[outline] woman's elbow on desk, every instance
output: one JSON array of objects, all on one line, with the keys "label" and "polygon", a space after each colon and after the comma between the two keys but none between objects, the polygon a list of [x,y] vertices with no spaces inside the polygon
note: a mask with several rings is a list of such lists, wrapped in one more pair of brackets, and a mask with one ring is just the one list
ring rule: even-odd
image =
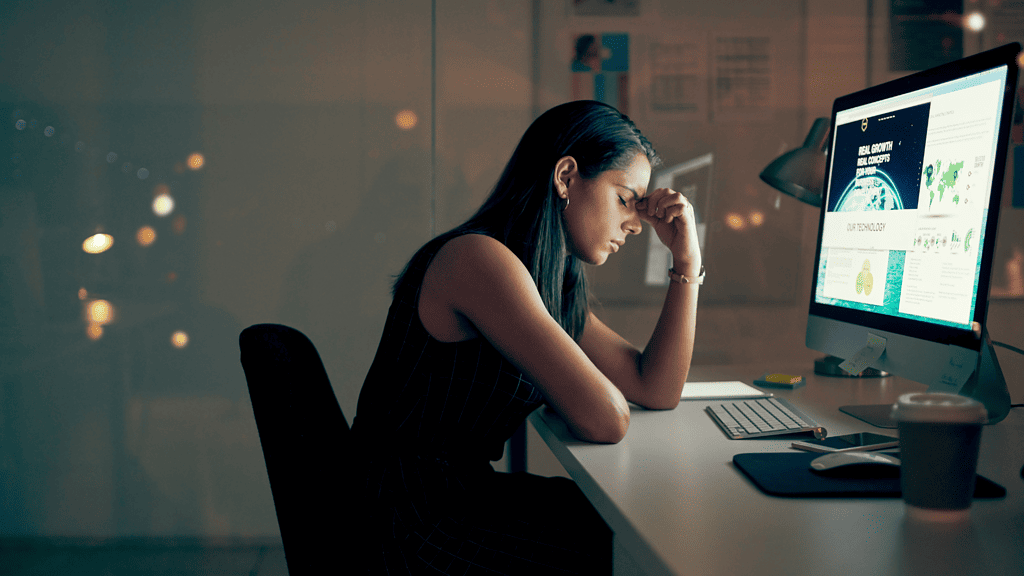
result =
[{"label": "woman's elbow on desk", "polygon": [[616,418],[612,419],[603,419],[599,422],[592,422],[577,424],[569,423],[570,428],[574,435],[580,439],[588,442],[608,444],[616,444],[624,438],[628,430],[630,417],[628,409]]},{"label": "woman's elbow on desk", "polygon": [[679,404],[680,399],[678,394],[670,397],[653,399],[642,403],[638,403],[638,405],[648,410],[671,410],[676,408]]}]

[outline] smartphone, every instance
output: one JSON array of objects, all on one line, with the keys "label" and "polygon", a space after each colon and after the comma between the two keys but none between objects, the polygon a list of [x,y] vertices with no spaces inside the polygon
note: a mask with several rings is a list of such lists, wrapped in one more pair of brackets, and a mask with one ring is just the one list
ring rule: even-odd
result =
[{"label": "smartphone", "polygon": [[870,451],[898,447],[898,439],[894,437],[867,432],[828,437],[821,440],[814,440],[796,441],[792,443],[792,448],[816,452]]}]

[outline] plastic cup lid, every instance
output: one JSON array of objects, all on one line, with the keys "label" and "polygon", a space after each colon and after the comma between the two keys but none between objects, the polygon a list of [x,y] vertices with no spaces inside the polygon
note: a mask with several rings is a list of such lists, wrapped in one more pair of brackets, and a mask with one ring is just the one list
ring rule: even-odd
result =
[{"label": "plastic cup lid", "polygon": [[892,408],[891,417],[897,421],[920,422],[979,423],[984,424],[988,420],[986,408],[983,404],[971,398],[954,394],[934,392],[902,394]]}]

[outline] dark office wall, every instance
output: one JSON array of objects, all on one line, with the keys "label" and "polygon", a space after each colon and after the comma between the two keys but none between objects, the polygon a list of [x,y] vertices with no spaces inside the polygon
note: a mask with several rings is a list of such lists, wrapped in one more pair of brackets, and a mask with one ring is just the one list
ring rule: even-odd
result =
[{"label": "dark office wall", "polygon": [[[271,497],[238,357],[237,331],[255,322],[286,322],[302,329],[317,343],[343,409],[350,418],[388,307],[388,280],[422,241],[464,219],[483,200],[534,113],[569,98],[570,39],[582,32],[628,32],[634,41],[636,81],[643,83],[649,42],[691,33],[764,34],[775,38],[776,94],[769,118],[729,122],[665,120],[644,112],[642,90],[632,114],[669,162],[713,151],[718,159],[716,218],[761,207],[783,233],[773,245],[737,232],[707,254],[708,282],[730,287],[699,305],[698,362],[806,361],[816,355],[802,347],[810,250],[817,224],[813,211],[766,188],[756,174],[775,154],[801,141],[812,118],[827,114],[833,98],[867,84],[867,2],[810,0],[768,10],[760,0],[726,2],[642,2],[639,16],[573,17],[569,2],[431,0],[254,2],[231,1],[140,3],[94,1],[6,1],[0,8],[0,536],[264,536],[278,533]],[[601,314],[610,325],[639,346],[646,343],[659,308],[639,300],[607,304]],[[1021,301],[1001,300],[992,305],[992,337],[1021,345]],[[782,301],[758,302],[749,298],[762,284],[745,282],[756,264],[760,283],[783,274]],[[534,438],[530,469],[543,474],[563,473]],[[99,230],[114,237],[113,247],[100,254],[85,254],[82,241]],[[88,308],[99,299],[110,303],[105,325],[90,330]],[[153,199],[166,191],[176,202],[165,217],[153,213]],[[135,237],[142,226],[151,226],[156,240],[143,247]],[[1003,361],[1012,388],[1024,365]],[[1011,234],[1000,247],[1010,260],[1019,237]],[[1019,231],[1019,210],[1003,219]],[[188,336],[184,347],[171,344],[177,331]]]},{"label": "dark office wall", "polygon": [[[0,535],[95,536],[264,536],[278,533],[269,488],[238,356],[237,333],[252,322],[284,322],[302,329],[316,342],[349,419],[386,315],[390,278],[430,234],[459,222],[482,200],[529,120],[529,3],[387,2],[172,2],[145,4],[100,0],[91,2],[6,2],[0,5],[0,101],[3,159],[0,194]],[[98,231],[113,236],[113,245],[101,254],[85,254],[82,241]],[[174,199],[174,210],[162,217],[153,212],[154,197],[166,192]],[[89,307],[104,300],[100,327],[89,328]],[[144,247],[135,237],[141,227],[150,226],[156,239]]]}]

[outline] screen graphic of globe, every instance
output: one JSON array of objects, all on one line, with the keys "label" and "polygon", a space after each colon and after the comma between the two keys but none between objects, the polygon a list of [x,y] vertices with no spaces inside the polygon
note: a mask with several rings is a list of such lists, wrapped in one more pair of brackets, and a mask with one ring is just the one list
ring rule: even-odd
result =
[{"label": "screen graphic of globe", "polygon": [[903,203],[896,186],[888,175],[883,170],[876,170],[873,175],[860,177],[852,180],[839,198],[835,211],[840,212],[861,212],[903,209]]}]

